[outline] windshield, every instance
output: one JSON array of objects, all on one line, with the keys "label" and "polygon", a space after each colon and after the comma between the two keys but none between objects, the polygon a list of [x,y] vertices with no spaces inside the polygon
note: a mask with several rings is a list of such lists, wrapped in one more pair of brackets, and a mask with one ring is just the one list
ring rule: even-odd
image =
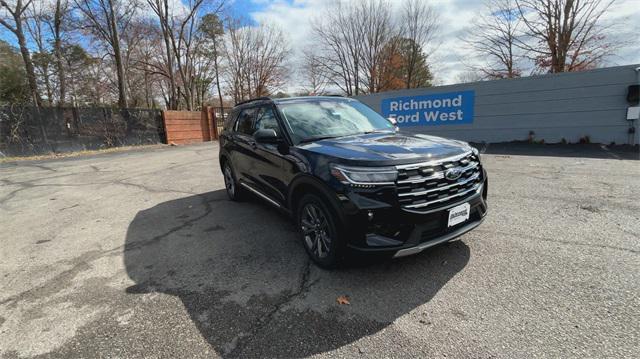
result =
[{"label": "windshield", "polygon": [[278,104],[294,143],[298,143],[317,139],[339,137],[381,131],[394,131],[394,127],[391,123],[367,106],[357,101],[351,101],[327,99],[314,99],[312,100],[285,102]]}]

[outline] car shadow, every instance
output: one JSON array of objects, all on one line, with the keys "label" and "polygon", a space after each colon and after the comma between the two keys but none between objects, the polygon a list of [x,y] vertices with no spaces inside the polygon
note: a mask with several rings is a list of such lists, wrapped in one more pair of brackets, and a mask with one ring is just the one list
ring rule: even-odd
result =
[{"label": "car shadow", "polygon": [[[335,349],[380,331],[405,314],[430,301],[447,282],[467,265],[470,254],[468,246],[460,241],[437,247],[415,256],[330,271],[321,270],[310,263],[293,225],[287,217],[255,199],[240,203],[228,201],[223,189],[212,192],[168,201],[138,212],[128,228],[124,253],[124,261],[128,275],[136,283],[125,290],[130,294],[161,293],[173,295],[180,299],[194,324],[213,350],[224,357],[300,357]],[[351,305],[339,305],[336,300],[341,295],[347,296]]]}]

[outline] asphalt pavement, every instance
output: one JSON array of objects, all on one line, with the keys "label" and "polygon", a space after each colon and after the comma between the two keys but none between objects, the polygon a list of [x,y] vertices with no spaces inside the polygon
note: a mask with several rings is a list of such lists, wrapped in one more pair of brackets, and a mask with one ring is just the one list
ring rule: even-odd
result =
[{"label": "asphalt pavement", "polygon": [[[452,243],[432,248],[419,255],[332,271],[321,270],[310,263],[289,219],[256,198],[239,204],[227,200],[218,162],[216,143],[155,148],[57,160],[0,164],[0,356],[4,358],[31,357],[72,358],[116,357],[129,358],[224,357],[458,357],[462,358],[585,357],[640,358],[640,161],[604,152],[601,156],[581,156],[579,149],[554,155],[517,153],[501,147],[498,154],[484,154],[483,160],[489,174],[489,216],[481,226]],[[337,297],[346,296],[350,304],[338,304]]]}]

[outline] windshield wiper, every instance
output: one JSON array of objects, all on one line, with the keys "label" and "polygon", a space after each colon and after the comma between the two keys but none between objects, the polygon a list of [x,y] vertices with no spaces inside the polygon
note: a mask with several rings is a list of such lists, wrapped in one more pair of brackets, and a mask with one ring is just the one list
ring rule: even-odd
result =
[{"label": "windshield wiper", "polygon": [[299,143],[305,143],[317,141],[327,139],[342,137],[345,137],[343,136],[318,136],[314,137],[311,137],[300,140]]},{"label": "windshield wiper", "polygon": [[376,130],[364,131],[363,134],[383,133],[391,133],[395,131],[390,130],[386,130],[378,129],[380,130]]}]

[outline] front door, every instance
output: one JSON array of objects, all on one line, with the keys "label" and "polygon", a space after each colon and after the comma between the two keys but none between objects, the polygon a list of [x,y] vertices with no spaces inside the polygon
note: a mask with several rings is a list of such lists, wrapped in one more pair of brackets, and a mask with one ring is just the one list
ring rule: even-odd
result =
[{"label": "front door", "polygon": [[[282,156],[278,150],[278,145],[269,143],[255,143],[254,149],[255,153],[254,162],[249,174],[254,180],[260,191],[279,202],[283,203],[285,190],[282,178],[283,178],[282,171],[283,161]],[[278,124],[273,106],[271,105],[265,105],[258,108],[254,128],[254,132],[261,129],[273,129],[280,136],[282,136],[282,132]]]}]

